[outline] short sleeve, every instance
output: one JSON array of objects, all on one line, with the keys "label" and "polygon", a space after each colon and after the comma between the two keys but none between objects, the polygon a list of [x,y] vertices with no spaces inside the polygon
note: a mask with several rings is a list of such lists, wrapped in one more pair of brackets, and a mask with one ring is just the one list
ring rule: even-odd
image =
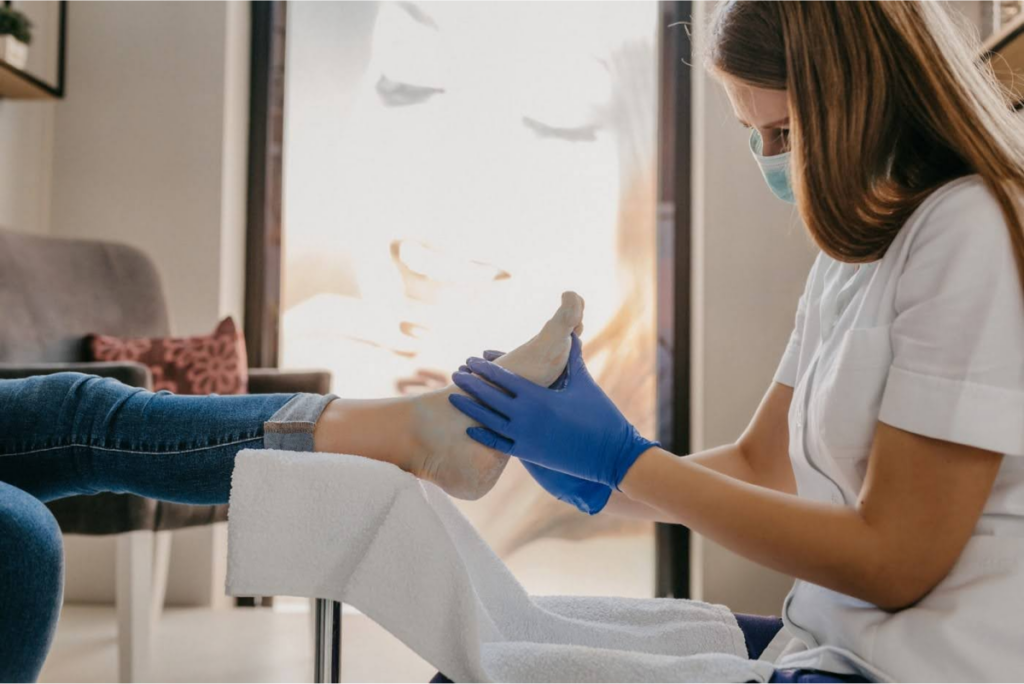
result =
[{"label": "short sleeve", "polygon": [[795,388],[797,382],[802,342],[805,327],[807,304],[809,299],[815,272],[820,258],[820,254],[811,269],[807,278],[804,291],[798,301],[794,326],[773,379],[775,382]]},{"label": "short sleeve", "polygon": [[796,385],[799,363],[803,326],[806,304],[806,295],[802,295],[798,302],[794,326],[773,379],[778,383],[792,387]]},{"label": "short sleeve", "polygon": [[1024,295],[1007,225],[995,197],[979,182],[957,187],[938,200],[909,238],[906,260],[895,291],[895,314],[890,333],[893,349],[893,360],[882,399],[879,419],[887,424],[917,434],[1012,455],[1024,455]]}]

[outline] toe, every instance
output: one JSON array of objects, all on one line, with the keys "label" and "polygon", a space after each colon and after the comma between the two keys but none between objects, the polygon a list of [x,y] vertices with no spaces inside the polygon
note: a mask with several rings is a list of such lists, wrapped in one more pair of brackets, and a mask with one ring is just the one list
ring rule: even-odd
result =
[{"label": "toe", "polygon": [[570,291],[562,293],[562,303],[553,320],[557,321],[563,332],[562,334],[567,335],[577,327],[581,325],[583,317],[584,303],[583,299],[576,293]]}]

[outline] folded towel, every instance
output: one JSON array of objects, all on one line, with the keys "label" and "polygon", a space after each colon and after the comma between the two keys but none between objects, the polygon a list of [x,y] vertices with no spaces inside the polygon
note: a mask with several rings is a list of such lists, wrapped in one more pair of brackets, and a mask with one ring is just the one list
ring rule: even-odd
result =
[{"label": "folded towel", "polygon": [[388,464],[352,456],[248,449],[237,456],[230,499],[227,592],[232,595],[288,595],[331,599],[354,605],[455,681],[765,681],[773,672],[772,664],[747,660],[743,637],[730,610],[695,601],[582,597],[531,597],[441,490]]}]

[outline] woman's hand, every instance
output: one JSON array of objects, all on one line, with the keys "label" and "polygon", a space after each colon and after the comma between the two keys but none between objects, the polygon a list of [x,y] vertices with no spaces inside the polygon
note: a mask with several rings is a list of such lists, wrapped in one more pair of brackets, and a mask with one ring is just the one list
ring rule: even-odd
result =
[{"label": "woman's hand", "polygon": [[546,491],[557,499],[573,506],[582,512],[591,515],[595,515],[605,508],[612,494],[612,490],[609,486],[583,479],[541,466],[526,460],[521,460],[524,467],[538,484]]},{"label": "woman's hand", "polygon": [[[611,496],[611,487],[546,468],[524,459],[522,462],[526,470],[541,487],[555,498],[571,505],[584,513],[595,515],[605,508]],[[564,389],[568,373],[564,372],[548,389],[559,390]],[[503,352],[487,350],[482,353],[485,361],[494,361],[503,356]],[[489,440],[493,434],[483,428],[472,428],[489,434],[481,434],[478,441]],[[460,366],[459,372],[472,373],[468,366]]]},{"label": "woman's hand", "polygon": [[448,398],[454,406],[484,427],[467,429],[467,434],[481,444],[537,465],[616,489],[628,470],[642,453],[658,444],[642,437],[598,386],[585,367],[579,338],[573,334],[564,388],[558,390],[541,387],[484,359],[472,358],[466,362],[471,373],[459,371],[453,375],[454,384],[478,401],[454,393]]}]

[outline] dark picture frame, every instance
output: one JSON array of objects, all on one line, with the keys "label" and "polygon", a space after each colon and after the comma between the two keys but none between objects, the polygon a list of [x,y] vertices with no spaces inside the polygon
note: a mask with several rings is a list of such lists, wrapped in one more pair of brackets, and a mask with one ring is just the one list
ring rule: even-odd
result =
[{"label": "dark picture frame", "polygon": [[[58,9],[57,64],[57,83],[50,83],[36,75],[0,60],[0,82],[5,83],[0,93],[0,98],[10,96],[20,99],[61,99],[65,96],[66,82],[66,54],[68,7],[68,0],[60,0]],[[3,7],[12,7],[12,0],[4,0]],[[17,94],[11,95],[8,92],[10,86],[10,92]]]}]

